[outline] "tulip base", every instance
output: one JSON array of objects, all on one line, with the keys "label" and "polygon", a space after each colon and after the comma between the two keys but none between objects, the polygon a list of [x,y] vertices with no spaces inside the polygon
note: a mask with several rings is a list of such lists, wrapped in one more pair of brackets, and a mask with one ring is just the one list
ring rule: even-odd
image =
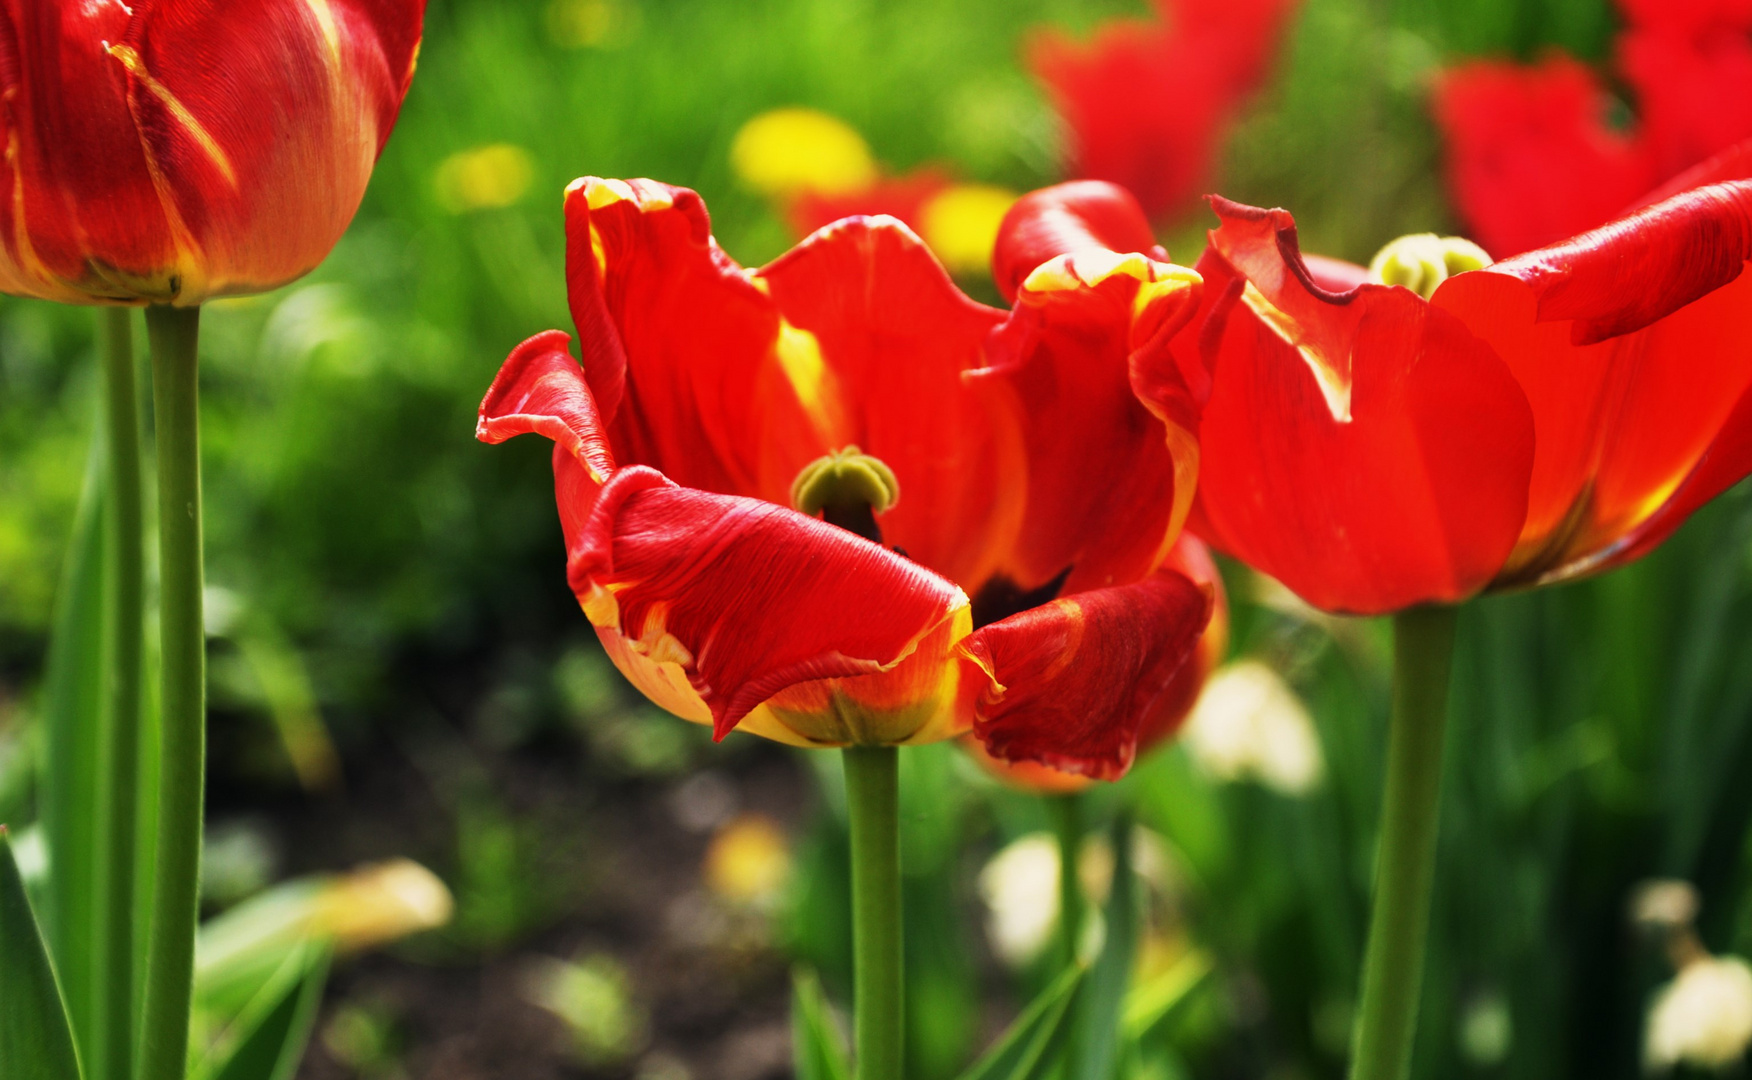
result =
[{"label": "tulip base", "polygon": [[898,818],[898,750],[894,747],[853,747],[843,750],[851,847],[852,909],[854,936],[854,1027],[856,1080],[901,1080],[904,1033],[902,964],[903,950]]},{"label": "tulip base", "polygon": [[1387,769],[1381,814],[1373,906],[1349,1080],[1403,1080],[1409,1074],[1423,970],[1437,842],[1439,802],[1456,611],[1449,606],[1405,610],[1394,617],[1395,654]]},{"label": "tulip base", "polygon": [[160,530],[161,748],[156,862],[147,959],[139,1075],[142,1080],[185,1080],[201,848],[205,761],[205,656],[197,366],[198,308],[152,307],[146,312],[154,380]]}]

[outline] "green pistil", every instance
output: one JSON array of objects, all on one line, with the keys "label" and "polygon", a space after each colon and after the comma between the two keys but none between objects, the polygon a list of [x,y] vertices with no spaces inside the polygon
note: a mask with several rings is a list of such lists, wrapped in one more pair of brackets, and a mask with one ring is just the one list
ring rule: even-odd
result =
[{"label": "green pistil", "polygon": [[819,515],[827,522],[879,543],[881,534],[874,515],[887,511],[898,501],[899,487],[894,472],[880,459],[863,453],[854,444],[815,460],[802,469],[794,482],[791,495],[793,505],[798,511],[811,516]]},{"label": "green pistil", "polygon": [[1370,280],[1387,285],[1402,285],[1428,300],[1449,276],[1490,266],[1492,260],[1484,250],[1472,241],[1459,237],[1438,237],[1433,232],[1403,236],[1390,242],[1375,255],[1368,268]]}]

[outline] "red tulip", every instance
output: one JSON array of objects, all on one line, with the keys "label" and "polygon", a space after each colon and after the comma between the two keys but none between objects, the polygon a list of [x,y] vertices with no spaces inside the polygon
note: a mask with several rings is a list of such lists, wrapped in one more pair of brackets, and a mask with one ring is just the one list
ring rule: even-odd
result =
[{"label": "red tulip", "polygon": [[1612,116],[1620,108],[1601,76],[1577,61],[1557,53],[1530,67],[1495,61],[1472,62],[1445,73],[1436,85],[1435,113],[1448,145],[1448,179],[1457,206],[1473,238],[1495,253],[1528,250],[1601,225],[1624,211],[1639,193],[1752,135],[1752,7],[1743,0],[1620,0],[1628,24],[1616,40],[1615,63],[1632,92],[1638,118],[1628,129]]},{"label": "red tulip", "polygon": [[1114,20],[1104,25],[1086,46],[1048,29],[1031,41],[1026,59],[1068,127],[1067,170],[1071,175],[1113,181],[1131,190],[1152,217],[1188,210],[1210,175],[1221,135],[1243,99],[1258,88],[1294,0],[1160,0],[1162,21]]},{"label": "red tulip", "polygon": [[[1300,256],[1291,215],[1213,200],[1222,222],[1198,268],[1206,280],[1206,319],[1180,336],[1175,351],[1201,361],[1212,382],[1203,412],[1201,484],[1191,526],[1203,538],[1279,579],[1315,606],[1334,611],[1377,614],[1425,603],[1459,601],[1483,590],[1548,583],[1604,570],[1650,551],[1698,507],[1752,470],[1752,287],[1752,180],[1697,175],[1699,185],[1574,239],[1445,279],[1428,300],[1403,287],[1363,283],[1363,268]],[[1721,159],[1728,176],[1751,177],[1743,159]]]},{"label": "red tulip", "polygon": [[350,222],[412,77],[424,4],[422,0],[119,0],[6,0],[0,7],[0,126],[6,143],[10,197],[0,201],[0,291],[67,302],[197,304],[211,297],[268,290],[314,268]]},{"label": "red tulip", "polygon": [[[852,218],[820,232],[763,269],[743,270],[715,245],[698,195],[651,181],[579,180],[567,191],[568,285],[584,365],[572,359],[563,332],[539,334],[514,350],[482,405],[479,437],[493,443],[529,431],[553,438],[557,494],[573,588],[615,664],[654,701],[723,735],[737,727],[796,745],[923,743],[973,729],[1000,758],[1040,760],[1095,776],[1117,776],[1130,762],[1142,720],[1193,649],[1212,608],[1210,592],[1162,564],[1190,501],[1197,451],[1184,423],[1191,400],[1162,381],[1153,412],[1138,402],[1131,381],[1198,307],[1197,275],[1139,254],[1109,251],[1110,231],[1076,218],[1090,191],[1035,193],[1013,210],[1003,237],[1056,235],[1059,246],[1020,283],[1008,314],[968,300],[910,231],[890,218]],[[854,445],[880,461],[856,475],[875,495],[826,515],[860,532],[791,509],[794,483],[809,491],[826,455]],[[1055,231],[1030,228],[1066,204]],[[1133,204],[1132,235],[1149,233]]]}]

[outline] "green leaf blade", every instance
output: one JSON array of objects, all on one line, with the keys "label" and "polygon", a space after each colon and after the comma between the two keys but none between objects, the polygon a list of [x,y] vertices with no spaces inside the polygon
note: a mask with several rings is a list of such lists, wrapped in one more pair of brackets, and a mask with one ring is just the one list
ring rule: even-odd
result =
[{"label": "green leaf blade", "polygon": [[81,1080],[79,1061],[65,1007],[46,948],[33,913],[4,827],[0,827],[0,1058],[7,1080]]},{"label": "green leaf blade", "polygon": [[793,973],[792,1025],[795,1068],[797,1080],[851,1080],[851,1068],[842,1036],[834,1022],[825,994],[814,971],[800,966]]},{"label": "green leaf blade", "polygon": [[290,1080],[295,1075],[314,1027],[330,963],[330,951],[325,945],[309,944],[299,946],[236,1018],[194,1074],[206,1080]]},{"label": "green leaf blade", "polygon": [[103,447],[101,436],[94,443],[58,595],[47,660],[43,696],[45,754],[41,801],[43,839],[48,856],[49,878],[42,916],[44,937],[57,965],[74,1030],[90,1038],[95,1018],[98,926],[98,779],[103,773],[100,759],[104,701],[106,554],[105,540]]},{"label": "green leaf blade", "polygon": [[1038,1080],[1057,1064],[1058,1053],[1054,1052],[1068,1032],[1072,1009],[1089,969],[1083,965],[1075,964],[1063,971],[1016,1019],[992,1047],[960,1076],[959,1080]]}]

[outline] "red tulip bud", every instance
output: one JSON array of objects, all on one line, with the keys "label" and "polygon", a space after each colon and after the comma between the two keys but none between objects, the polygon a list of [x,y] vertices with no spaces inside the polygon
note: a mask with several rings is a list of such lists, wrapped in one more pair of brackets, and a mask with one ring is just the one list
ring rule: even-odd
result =
[{"label": "red tulip bud", "polygon": [[131,5],[115,0],[0,0],[0,137],[4,145],[5,188],[0,190],[0,291],[76,303],[200,303],[210,298],[269,290],[309,271],[327,254],[355,213],[377,157],[390,132],[413,73],[425,0],[135,0]]}]

